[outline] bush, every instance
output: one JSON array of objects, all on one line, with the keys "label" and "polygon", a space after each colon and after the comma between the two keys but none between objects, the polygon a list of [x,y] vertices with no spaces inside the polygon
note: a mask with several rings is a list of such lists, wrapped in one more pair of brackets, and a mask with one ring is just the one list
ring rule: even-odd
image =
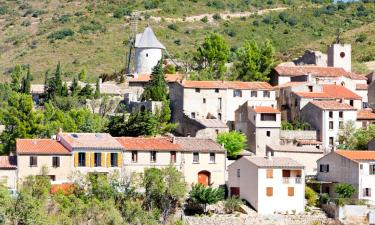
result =
[{"label": "bush", "polygon": [[220,14],[216,13],[211,17],[215,20],[220,20],[221,18]]},{"label": "bush", "polygon": [[178,29],[177,25],[173,23],[174,24],[170,24],[169,23],[168,28],[172,30],[177,31]]},{"label": "bush", "polygon": [[67,37],[72,36],[74,35],[74,31],[72,29],[68,28],[64,28],[64,29],[57,31],[53,32],[49,35],[47,37],[50,41],[59,40],[61,40]]},{"label": "bush", "polygon": [[336,184],[335,191],[337,193],[339,198],[351,198],[352,196],[356,191],[354,187],[350,184],[345,183],[341,183],[337,185]]},{"label": "bush", "polygon": [[226,212],[227,213],[231,214],[236,211],[239,211],[241,206],[242,202],[238,197],[231,197],[227,199],[224,204],[224,208]]},{"label": "bush", "polygon": [[319,198],[319,203],[322,204],[327,204],[329,202],[330,198],[329,194],[325,193],[323,194],[321,194]]},{"label": "bush", "polygon": [[80,33],[84,34],[93,33],[97,31],[105,32],[106,29],[105,28],[103,25],[96,21],[91,21],[90,23],[81,25],[79,30],[79,34]]},{"label": "bush", "polygon": [[206,16],[202,18],[201,21],[205,23],[209,22],[208,21],[208,17]]},{"label": "bush", "polygon": [[318,196],[317,198],[317,193],[311,188],[306,186],[305,189],[305,197],[307,200],[307,205],[311,206],[315,206],[317,202]]},{"label": "bush", "polygon": [[359,34],[355,41],[358,42],[362,43],[363,42],[367,39],[367,35],[363,33],[362,33],[360,34]]}]

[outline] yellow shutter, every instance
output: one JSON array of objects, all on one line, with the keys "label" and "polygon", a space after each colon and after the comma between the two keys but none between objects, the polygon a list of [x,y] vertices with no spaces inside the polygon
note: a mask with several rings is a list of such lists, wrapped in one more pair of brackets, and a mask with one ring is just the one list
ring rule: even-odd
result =
[{"label": "yellow shutter", "polygon": [[74,155],[74,167],[78,167],[78,152],[75,152]]},{"label": "yellow shutter", "polygon": [[89,155],[90,154],[86,152],[85,155],[85,166],[88,167],[90,166]]},{"label": "yellow shutter", "polygon": [[122,153],[120,153],[122,152],[118,153],[118,167],[122,167]]},{"label": "yellow shutter", "polygon": [[94,167],[95,165],[95,153],[91,153],[91,167]]},{"label": "yellow shutter", "polygon": [[107,153],[107,167],[111,167],[111,153]]},{"label": "yellow shutter", "polygon": [[105,153],[101,153],[101,167],[105,167],[106,166],[105,161]]}]

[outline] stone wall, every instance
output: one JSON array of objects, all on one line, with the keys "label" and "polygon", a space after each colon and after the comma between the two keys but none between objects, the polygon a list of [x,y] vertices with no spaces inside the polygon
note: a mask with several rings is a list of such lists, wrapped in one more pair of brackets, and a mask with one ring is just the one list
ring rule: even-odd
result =
[{"label": "stone wall", "polygon": [[317,131],[313,130],[281,130],[280,133],[280,139],[287,139],[289,140],[300,139],[317,140]]}]

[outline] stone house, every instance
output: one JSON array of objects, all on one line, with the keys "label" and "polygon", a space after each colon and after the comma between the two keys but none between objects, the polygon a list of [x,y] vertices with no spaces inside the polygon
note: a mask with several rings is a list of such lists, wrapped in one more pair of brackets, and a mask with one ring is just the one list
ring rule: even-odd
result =
[{"label": "stone house", "polygon": [[299,213],[304,212],[304,199],[305,181],[304,166],[292,159],[283,157],[243,157],[228,166],[228,184],[229,194],[232,196],[236,195],[250,203],[251,206],[255,208],[259,214],[273,214],[277,212],[288,213]]},{"label": "stone house", "polygon": [[366,128],[368,125],[375,124],[375,114],[371,108],[367,108],[367,109],[358,110],[357,112],[357,116],[356,127],[359,128]]},{"label": "stone house", "polygon": [[6,187],[10,189],[16,189],[17,187],[17,166],[16,157],[14,156],[0,156],[0,185],[4,185]]},{"label": "stone house", "polygon": [[187,137],[208,138],[215,140],[216,140],[218,134],[221,133],[228,132],[229,130],[228,126],[222,121],[218,119],[207,119],[195,118],[191,118],[185,115],[179,122],[180,130],[180,134],[183,136]]}]

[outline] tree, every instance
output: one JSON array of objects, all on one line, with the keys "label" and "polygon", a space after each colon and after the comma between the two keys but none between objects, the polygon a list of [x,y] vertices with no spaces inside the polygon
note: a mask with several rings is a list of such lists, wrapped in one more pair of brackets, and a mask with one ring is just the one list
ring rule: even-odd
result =
[{"label": "tree", "polygon": [[335,192],[337,193],[339,198],[351,198],[352,196],[356,191],[356,190],[351,184],[345,183],[338,183],[335,188]]},{"label": "tree", "polygon": [[25,76],[22,81],[21,92],[26,94],[30,94],[31,88],[31,82],[33,78],[32,77],[32,76],[30,72],[30,66],[28,66],[26,78]]},{"label": "tree", "polygon": [[95,93],[94,94],[94,98],[97,99],[100,97],[100,80],[98,77],[96,84]]},{"label": "tree", "polygon": [[76,78],[73,78],[73,81],[70,87],[71,96],[76,96],[80,93],[81,89]]},{"label": "tree", "polygon": [[194,201],[200,204],[204,204],[204,212],[208,211],[207,210],[207,205],[214,204],[218,202],[219,201],[224,199],[224,189],[220,188],[206,187],[204,185],[200,184],[195,184],[197,185],[194,185],[189,193],[189,198]]},{"label": "tree", "polygon": [[344,123],[344,128],[338,137],[340,145],[338,147],[342,149],[359,150],[367,150],[368,144],[369,142],[375,138],[375,125],[370,125],[366,128],[363,128],[355,129],[355,126],[354,121],[348,121],[345,125]]},{"label": "tree", "polygon": [[199,70],[207,70],[212,75],[212,79],[223,79],[225,71],[225,64],[227,61],[229,54],[229,48],[224,38],[220,35],[216,33],[209,33],[205,38],[203,44],[198,47],[196,55],[194,58],[197,64]]},{"label": "tree", "polygon": [[217,142],[223,145],[226,150],[229,157],[235,157],[242,152],[243,149],[246,148],[246,136],[243,134],[239,132],[235,131],[231,131],[231,132],[222,133],[218,134],[217,138]]},{"label": "tree", "polygon": [[338,148],[343,149],[349,149],[354,146],[352,142],[354,141],[352,136],[355,132],[356,130],[354,121],[350,120],[345,123],[343,129],[340,131],[338,139],[339,140],[339,144]]},{"label": "tree", "polygon": [[79,94],[79,96],[85,97],[91,99],[93,95],[93,89],[90,84],[87,83],[84,87],[85,88],[82,88]]},{"label": "tree", "polygon": [[142,95],[142,100],[145,101],[149,100],[154,101],[162,101],[167,100],[168,96],[167,81],[166,83],[162,66],[163,59],[161,59],[156,66],[152,69],[151,78]]},{"label": "tree", "polygon": [[156,117],[150,112],[146,111],[147,112],[139,112],[130,114],[130,115],[125,125],[125,132],[122,136],[154,136],[159,133],[158,132],[157,127],[158,125],[158,121]]},{"label": "tree", "polygon": [[18,92],[20,88],[21,79],[23,75],[23,70],[21,66],[20,65],[16,65],[14,69],[11,74],[11,84],[12,90]]},{"label": "tree", "polygon": [[78,75],[79,82],[80,81],[84,81],[82,82],[86,81],[87,75],[87,71],[86,67],[83,67]]},{"label": "tree", "polygon": [[54,72],[54,77],[50,78],[48,78],[48,73],[47,71],[45,76],[46,80],[45,82],[46,84],[45,89],[47,100],[50,99],[54,99],[55,96],[62,96],[63,83],[62,82],[61,76],[62,72],[61,71],[61,67],[60,62],[59,62],[56,67],[55,74]]},{"label": "tree", "polygon": [[266,40],[263,45],[259,47],[255,41],[246,41],[242,47],[237,50],[236,55],[236,59],[234,65],[234,69],[235,71],[232,78],[236,80],[249,81],[270,81],[268,76],[275,64],[275,50],[270,41]]}]

